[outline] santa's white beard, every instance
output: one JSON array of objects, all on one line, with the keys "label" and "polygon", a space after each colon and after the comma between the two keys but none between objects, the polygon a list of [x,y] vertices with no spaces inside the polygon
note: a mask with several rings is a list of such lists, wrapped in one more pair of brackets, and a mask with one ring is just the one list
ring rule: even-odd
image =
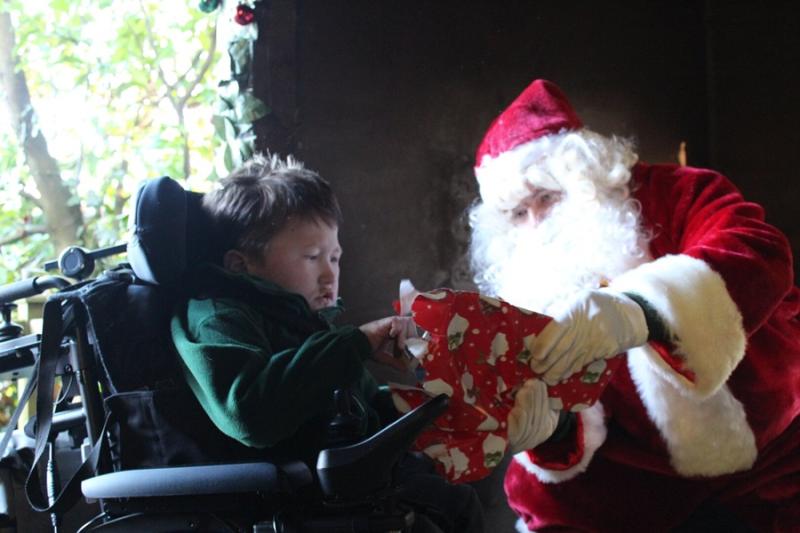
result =
[{"label": "santa's white beard", "polygon": [[525,226],[515,227],[486,205],[475,206],[472,213],[473,239],[471,252],[478,285],[482,292],[497,296],[517,306],[545,313],[555,307],[569,295],[581,289],[598,287],[618,275],[646,261],[647,239],[640,233],[638,204],[631,199],[602,198],[567,198],[555,206],[549,215],[535,227]]}]

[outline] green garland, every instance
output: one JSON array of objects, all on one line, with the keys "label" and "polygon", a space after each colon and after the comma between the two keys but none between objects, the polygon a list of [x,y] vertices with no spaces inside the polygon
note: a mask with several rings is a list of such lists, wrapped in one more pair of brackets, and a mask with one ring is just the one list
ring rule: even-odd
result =
[{"label": "green garland", "polygon": [[[260,0],[252,0],[249,2],[239,1],[235,7],[235,15],[231,15],[229,22],[236,25],[227,46],[230,65],[230,77],[219,82],[219,94],[217,110],[212,120],[216,134],[222,141],[221,157],[218,158],[217,171],[218,175],[225,175],[252,157],[255,151],[256,135],[254,129],[254,123],[271,112],[270,108],[261,100],[254,95],[252,85],[253,49],[258,36],[258,21],[255,15],[255,5]],[[199,8],[205,12],[212,12],[221,7],[225,16],[228,12],[227,5],[219,0],[201,0]]]}]

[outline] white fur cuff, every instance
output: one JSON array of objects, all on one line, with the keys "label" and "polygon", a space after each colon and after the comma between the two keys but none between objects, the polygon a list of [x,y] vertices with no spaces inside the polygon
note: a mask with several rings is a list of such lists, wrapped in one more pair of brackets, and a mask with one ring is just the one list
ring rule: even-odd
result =
[{"label": "white fur cuff", "polygon": [[628,366],[633,380],[650,418],[656,426],[666,442],[673,468],[683,476],[715,476],[749,469],[757,457],[755,438],[747,420],[743,405],[733,395],[725,384],[711,395],[702,399],[685,394],[683,389],[664,379],[650,362],[659,356],[648,346],[628,351]]},{"label": "white fur cuff", "polygon": [[593,406],[578,413],[583,426],[583,454],[579,462],[565,470],[552,470],[543,468],[534,464],[531,460],[527,451],[521,452],[512,457],[516,461],[543,483],[559,483],[573,478],[586,470],[595,452],[605,441],[607,433],[604,417],[604,410],[600,402],[596,402]]},{"label": "white fur cuff", "polygon": [[708,398],[720,389],[745,354],[746,337],[740,312],[730,296],[723,279],[703,261],[684,255],[667,255],[657,260],[642,265],[612,280],[611,287],[618,291],[636,293],[646,299],[659,314],[674,337],[675,355],[683,360],[683,369],[694,375],[693,382],[678,373],[652,350],[645,350],[654,370],[685,392],[699,398]]}]

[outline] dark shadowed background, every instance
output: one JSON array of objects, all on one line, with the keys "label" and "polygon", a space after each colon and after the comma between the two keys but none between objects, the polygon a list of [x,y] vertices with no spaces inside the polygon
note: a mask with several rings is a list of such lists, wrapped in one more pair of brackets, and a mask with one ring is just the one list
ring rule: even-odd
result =
[{"label": "dark shadowed background", "polygon": [[420,289],[438,286],[470,287],[470,276],[463,258],[468,239],[463,213],[477,193],[472,173],[474,152],[489,122],[534,78],[549,78],[561,86],[586,124],[597,132],[634,137],[643,161],[676,162],[680,143],[686,141],[689,165],[713,167],[729,176],[749,198],[766,206],[768,220],[785,231],[799,254],[800,153],[798,77],[800,10],[793,2],[698,1],[608,2],[556,0],[528,1],[476,1],[274,0],[260,4],[266,15],[255,52],[257,93],[274,112],[258,124],[259,148],[295,154],[334,183],[346,217],[340,235],[344,250],[341,292],[348,307],[347,320],[360,322],[390,313],[399,280],[409,276]]}]

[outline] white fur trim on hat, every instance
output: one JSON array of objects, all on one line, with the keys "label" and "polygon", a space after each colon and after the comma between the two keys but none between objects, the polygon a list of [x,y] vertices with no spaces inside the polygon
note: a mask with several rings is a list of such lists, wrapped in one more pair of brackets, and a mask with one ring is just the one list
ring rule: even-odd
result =
[{"label": "white fur trim on hat", "polygon": [[684,394],[693,396],[698,399],[709,398],[718,392],[745,354],[746,337],[741,314],[726,288],[724,280],[703,261],[684,255],[669,255],[639,266],[615,278],[610,285],[614,290],[635,293],[647,300],[658,313],[674,337],[674,355],[682,359],[684,369],[694,374],[693,382],[676,372],[653,350],[645,351],[653,370],[672,383]]},{"label": "white fur trim on hat", "polygon": [[595,188],[586,186],[586,181],[606,192],[622,190],[629,182],[632,168],[638,158],[631,144],[626,139],[604,136],[585,128],[574,130],[561,130],[521,144],[494,157],[485,155],[475,169],[483,203],[502,209],[511,209],[530,192],[526,187],[526,183],[533,187],[581,195],[594,194]]},{"label": "white fur trim on hat", "polygon": [[686,394],[686,389],[664,378],[664,372],[652,362],[661,359],[649,345],[629,350],[627,356],[630,373],[649,416],[665,439],[671,458],[671,464],[679,474],[686,476],[715,476],[750,469],[758,455],[754,435],[747,421],[743,405],[733,396],[726,384],[720,387],[709,396],[702,398]]},{"label": "white fur trim on hat", "polygon": [[604,409],[599,401],[592,406],[578,413],[583,425],[583,441],[584,447],[583,454],[578,463],[564,470],[552,470],[543,468],[534,464],[526,451],[515,454],[512,458],[543,483],[557,483],[569,480],[586,470],[595,452],[605,441],[607,434],[604,417]]},{"label": "white fur trim on hat", "polygon": [[[483,202],[490,205],[503,205],[518,200],[517,196],[524,192],[526,182],[539,187],[558,190],[562,187],[550,175],[537,173],[535,176],[529,175],[529,169],[544,156],[542,148],[548,146],[553,143],[548,137],[536,139],[519,145],[494,157],[486,156],[475,169],[475,175],[479,185],[480,193]],[[515,207],[509,204],[509,208]]]}]

